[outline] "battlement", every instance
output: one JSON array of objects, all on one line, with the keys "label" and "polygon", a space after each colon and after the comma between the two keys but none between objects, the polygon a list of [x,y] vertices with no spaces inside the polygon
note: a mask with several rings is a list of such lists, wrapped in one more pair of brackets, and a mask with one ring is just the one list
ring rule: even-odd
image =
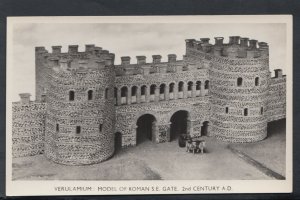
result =
[{"label": "battlement", "polygon": [[275,72],[275,76],[271,78],[275,79],[273,78],[280,78],[278,79],[283,78],[287,75],[283,75],[282,70],[283,69],[275,69],[274,72]]},{"label": "battlement", "polygon": [[103,50],[103,49],[92,44],[87,44],[89,45],[85,45],[85,52],[78,52],[78,45],[68,45],[68,52],[61,52],[62,46],[52,46],[52,51],[50,54],[45,47],[36,47],[35,49],[38,54],[42,53],[42,54],[46,60],[48,66],[52,68],[57,71],[60,70],[64,71],[81,72],[87,72],[91,70],[95,70],[102,69],[109,66],[113,66],[114,64],[115,55],[107,50]]},{"label": "battlement", "polygon": [[186,39],[186,50],[189,55],[190,50],[194,50],[199,51],[216,56],[220,56],[224,57],[242,59],[251,59],[255,58],[268,57],[269,51],[269,45],[265,42],[259,42],[256,40],[238,36],[229,36],[229,43],[224,43],[224,37],[215,37],[215,43],[211,44],[209,38],[200,38],[200,40],[190,39]]},{"label": "battlement", "polygon": [[29,93],[21,93],[19,94],[20,98],[20,102],[24,104],[29,104],[30,102],[30,98],[31,94]]},{"label": "battlement", "polygon": [[[173,63],[177,61],[177,55],[175,54],[168,54],[168,61],[166,62],[161,62],[162,56],[160,55],[152,55],[152,63],[147,63],[146,60],[146,56],[136,56],[137,61],[136,64],[139,65],[150,64],[167,63]],[[131,61],[131,57],[127,56],[123,56],[122,58],[121,56],[121,65],[125,65],[123,66],[134,64],[129,61]]]},{"label": "battlement", "polygon": [[168,54],[168,61],[166,62],[162,62],[162,56],[160,55],[152,55],[152,62],[146,62],[146,56],[141,55],[136,57],[137,62],[135,63],[131,63],[131,57],[127,56],[125,56],[121,57],[121,63],[120,65],[116,65],[116,76],[136,75],[140,74],[145,75],[157,73],[163,73],[176,72],[185,71],[188,69],[182,69],[184,68],[182,60],[177,60],[177,55],[175,54]]},{"label": "battlement", "polygon": [[108,59],[106,60],[100,60],[102,59],[95,60],[91,60],[83,59],[75,60],[62,59],[58,60],[54,60],[58,62],[54,64],[50,64],[54,67],[52,69],[57,72],[77,73],[87,73],[92,71],[96,71],[106,69],[113,65],[112,61]]},{"label": "battlement", "polygon": [[69,45],[68,48],[67,52],[62,52],[62,46],[56,45],[57,46],[52,46],[52,52],[49,52],[46,48],[41,46],[39,47],[35,47],[35,49],[36,53],[46,53],[48,57],[59,57],[63,56],[68,55],[75,57],[81,56],[82,57],[87,56],[91,56],[93,55],[98,57],[102,57],[106,59],[110,59],[114,60],[114,54],[111,53],[107,50],[105,50],[101,47],[96,46],[93,44],[89,44],[85,45],[85,51],[82,52],[78,51],[79,46],[77,45]]}]

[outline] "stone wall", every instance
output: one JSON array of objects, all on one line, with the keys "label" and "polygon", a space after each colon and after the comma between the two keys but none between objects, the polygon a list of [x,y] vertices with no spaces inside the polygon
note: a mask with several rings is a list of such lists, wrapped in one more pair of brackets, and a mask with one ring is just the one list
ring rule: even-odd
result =
[{"label": "stone wall", "polygon": [[207,40],[196,41],[192,40],[187,40],[187,52],[185,56],[186,61],[209,69],[211,104],[211,111],[210,122],[211,120],[210,132],[217,138],[224,141],[235,142],[252,142],[264,139],[267,135],[267,118],[266,114],[268,91],[269,70],[268,61],[268,46],[264,44],[257,48],[257,40],[250,41],[250,45],[243,43],[244,39],[235,36],[230,38],[229,44],[224,44],[216,39],[215,45],[209,44]]},{"label": "stone wall", "polygon": [[170,131],[171,119],[172,115],[178,111],[187,111],[189,116],[188,121],[188,133],[195,137],[201,135],[201,127],[205,121],[209,121],[210,109],[209,96],[205,96],[201,97],[191,98],[156,102],[144,103],[127,105],[117,106],[116,109],[116,125],[115,132],[118,132],[122,134],[122,146],[132,146],[136,145],[136,136],[137,120],[142,116],[146,114],[150,114],[154,116],[156,120],[156,126],[154,132],[155,142],[159,143],[169,141],[170,137]]},{"label": "stone wall", "polygon": [[41,100],[43,94],[46,94],[48,90],[48,85],[49,77],[48,75],[51,71],[53,67],[62,66],[65,68],[76,65],[77,63],[77,67],[82,67],[78,65],[81,65],[85,63],[78,63],[77,60],[86,61],[90,67],[94,67],[100,64],[113,64],[114,60],[114,55],[108,51],[94,45],[86,45],[84,52],[78,52],[78,45],[68,45],[68,52],[61,52],[62,46],[52,46],[52,52],[50,52],[43,47],[35,47],[35,57],[36,79],[36,100],[39,101]]},{"label": "stone wall", "polygon": [[47,76],[49,69],[49,67],[47,63],[47,57],[48,51],[44,48],[46,47],[36,47],[35,50],[35,78],[36,76],[35,83],[36,83],[35,86],[36,86],[35,90],[35,97],[36,101],[41,101],[42,99],[42,95],[46,93],[47,91],[47,82],[48,78]]},{"label": "stone wall", "polygon": [[114,65],[114,54],[93,45],[86,45],[85,52],[78,52],[78,45],[70,45],[67,52],[61,52],[61,46],[53,46],[50,53],[43,47],[36,47],[36,102],[31,102],[28,94],[21,94],[21,102],[13,103],[13,147],[14,157],[38,154],[45,150],[45,155],[52,160],[59,163],[75,165],[96,163],[108,159],[114,153],[114,134],[118,132],[122,134],[122,146],[133,146],[137,144],[137,121],[142,115],[149,114],[156,118],[152,125],[153,141],[158,143],[170,141],[171,135],[171,117],[178,111],[184,111],[188,112],[187,125],[187,133],[194,137],[201,136],[205,128],[207,136],[213,136],[223,141],[236,142],[252,142],[264,139],[267,135],[267,123],[285,117],[286,101],[286,78],[279,69],[274,78],[270,78],[269,65],[269,48],[267,43],[251,40],[237,36],[231,36],[227,44],[223,43],[224,38],[220,37],[215,38],[215,44],[210,44],[208,38],[202,38],[198,41],[193,39],[186,40],[186,53],[182,60],[176,60],[176,55],[169,53],[167,62],[161,62],[161,55],[153,55],[153,61],[147,64],[145,56],[137,56],[137,63],[130,63],[130,57],[121,57],[121,65]]},{"label": "stone wall", "polygon": [[170,54],[168,62],[162,63],[159,55],[153,55],[153,63],[145,63],[145,56],[137,56],[137,64],[129,64],[130,57],[122,57],[122,64],[116,67],[115,94],[116,116],[116,132],[122,133],[122,146],[131,146],[136,145],[137,139],[137,135],[136,131],[138,118],[146,114],[152,114],[156,120],[153,130],[155,143],[166,142],[170,140],[170,128],[171,124],[170,120],[173,114],[180,110],[188,112],[188,133],[194,136],[200,136],[203,122],[209,121],[210,112],[209,97],[209,70],[205,67],[187,63],[183,60],[176,60],[176,55]]},{"label": "stone wall", "polygon": [[269,122],[285,118],[286,116],[286,76],[282,75],[280,70],[280,72],[278,75],[277,72],[274,78],[273,76],[270,80],[269,90],[268,97],[268,103],[267,112],[268,120]]},{"label": "stone wall", "polygon": [[44,141],[45,123],[45,119],[46,107],[45,103],[34,102],[29,100],[26,102],[14,102],[12,110],[12,153],[13,157],[33,156],[34,155],[39,154],[44,152]]},{"label": "stone wall", "polygon": [[114,134],[115,115],[113,97],[114,80],[115,76],[114,72],[114,68],[112,60],[106,60],[103,62],[98,60],[77,58],[73,58],[68,66],[63,58],[59,60],[59,66],[53,66],[48,81],[46,124],[45,141],[45,155],[50,159],[56,162],[71,165],[77,165],[97,163],[107,159],[114,153]]}]

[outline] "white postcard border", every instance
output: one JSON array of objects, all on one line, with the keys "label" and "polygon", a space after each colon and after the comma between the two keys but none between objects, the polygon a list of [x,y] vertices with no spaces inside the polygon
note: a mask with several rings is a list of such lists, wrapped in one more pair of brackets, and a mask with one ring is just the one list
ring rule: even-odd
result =
[{"label": "white postcard border", "polygon": [[[221,16],[123,16],[117,17],[113,16],[103,17],[7,17],[7,65],[6,116],[6,195],[11,196],[54,195],[105,195],[128,194],[193,194],[216,193],[287,193],[292,192],[292,160],[293,156],[292,152],[293,114],[293,88],[292,45],[293,41],[292,30],[292,15],[262,15],[226,16]],[[12,181],[12,139],[11,135],[12,131],[12,125],[11,121],[12,117],[11,82],[11,78],[13,74],[11,67],[13,63],[12,57],[13,53],[12,43],[13,35],[13,26],[17,23],[286,23],[287,31],[287,61],[286,65],[287,85],[286,142],[286,180],[188,180],[173,180],[149,181],[145,180],[141,181]],[[132,191],[126,190],[122,191],[122,187],[135,187],[137,186],[150,187],[151,191]],[[99,187],[111,187],[118,191],[99,191]],[[70,187],[71,191],[64,191],[58,190],[58,187]],[[82,191],[79,187],[91,187],[93,191]],[[165,191],[163,187],[177,187],[176,191],[173,190]],[[189,188],[190,185],[192,189],[183,191],[183,188]],[[204,190],[196,189],[198,188],[207,188]],[[79,190],[74,191],[75,187]]]}]

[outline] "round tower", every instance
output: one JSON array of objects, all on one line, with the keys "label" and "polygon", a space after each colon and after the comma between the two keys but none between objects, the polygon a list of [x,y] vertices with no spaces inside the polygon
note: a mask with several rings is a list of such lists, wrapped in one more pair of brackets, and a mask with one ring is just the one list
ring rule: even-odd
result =
[{"label": "round tower", "polygon": [[[113,93],[115,72],[113,63],[114,55],[106,51],[87,44],[87,48],[85,53],[78,53],[75,46],[69,46],[69,50],[68,54],[58,55],[56,60],[49,75],[49,85],[46,98],[47,104],[45,139],[45,153],[46,157],[58,163],[72,165],[79,165],[97,163],[105,160],[112,156],[114,152],[114,129],[115,117],[113,97]],[[52,59],[49,59],[50,64]]]},{"label": "round tower", "polygon": [[269,67],[268,48],[267,43],[259,43],[259,48],[256,40],[248,40],[248,38],[241,38],[238,36],[231,36],[228,44],[223,44],[216,39],[216,43],[215,47],[219,51],[211,57],[210,79],[211,109],[211,122],[210,133],[220,140],[232,142],[252,142],[264,139],[267,135],[267,117],[265,116],[267,105],[268,85],[268,81],[270,77]]}]

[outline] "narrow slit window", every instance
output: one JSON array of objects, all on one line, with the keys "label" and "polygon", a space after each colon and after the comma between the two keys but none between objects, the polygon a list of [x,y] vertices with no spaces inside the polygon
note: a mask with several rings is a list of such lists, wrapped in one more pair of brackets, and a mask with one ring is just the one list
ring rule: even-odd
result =
[{"label": "narrow slit window", "polygon": [[228,114],[229,110],[229,108],[227,106],[225,110],[226,114]]},{"label": "narrow slit window", "polygon": [[258,86],[259,84],[259,77],[256,77],[255,80],[255,86]]},{"label": "narrow slit window", "polygon": [[81,132],[81,126],[76,126],[76,134],[80,134]]},{"label": "narrow slit window", "polygon": [[93,98],[93,90],[89,90],[88,93],[88,100],[92,100]]},{"label": "narrow slit window", "polygon": [[264,111],[263,107],[261,107],[260,114],[263,115]]},{"label": "narrow slit window", "polygon": [[243,80],[240,76],[237,80],[237,86],[242,86]]},{"label": "narrow slit window", "polygon": [[69,91],[69,101],[74,101],[75,93],[74,91]]},{"label": "narrow slit window", "polygon": [[56,124],[56,132],[59,132],[59,124]]},{"label": "narrow slit window", "polygon": [[248,116],[248,108],[245,108],[244,111],[244,116]]},{"label": "narrow slit window", "polygon": [[99,131],[102,132],[103,126],[103,124],[100,124],[99,127]]}]

